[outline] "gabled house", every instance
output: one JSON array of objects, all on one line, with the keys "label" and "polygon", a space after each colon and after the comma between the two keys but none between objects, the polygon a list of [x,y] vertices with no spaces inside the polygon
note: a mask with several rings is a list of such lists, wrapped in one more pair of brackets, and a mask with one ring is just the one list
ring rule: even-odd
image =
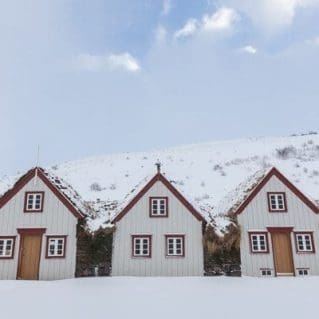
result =
[{"label": "gabled house", "polygon": [[84,218],[85,208],[79,196],[70,186],[57,177],[41,168],[36,167],[30,170],[20,178],[16,182],[0,199],[0,279],[48,280],[71,278],[75,276],[77,237],[77,226],[79,219]]},{"label": "gabled house", "polygon": [[172,184],[160,171],[158,166],[158,173],[143,186],[117,215],[112,221],[116,228],[113,237],[112,276],[202,276],[204,271],[203,260],[203,248],[202,237],[204,218],[193,206]]},{"label": "gabled house", "polygon": [[319,209],[315,202],[310,199],[304,194],[280,172],[275,167],[248,181],[244,195],[232,211],[237,217],[241,232],[241,242],[240,246],[241,254],[242,274],[248,276],[288,276],[319,275]]}]

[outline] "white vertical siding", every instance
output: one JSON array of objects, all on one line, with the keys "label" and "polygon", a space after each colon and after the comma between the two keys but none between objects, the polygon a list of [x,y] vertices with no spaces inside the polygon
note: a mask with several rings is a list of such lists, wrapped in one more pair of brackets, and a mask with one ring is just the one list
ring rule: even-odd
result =
[{"label": "white vertical siding", "polygon": [[[293,227],[293,232],[304,231],[313,232],[316,253],[296,253],[294,233],[291,234],[292,249],[295,269],[300,268],[309,268],[309,275],[319,275],[319,249],[319,217],[284,184],[274,175],[238,217],[238,221],[241,228],[241,255],[242,271],[244,275],[251,276],[261,276],[261,268],[271,268],[274,274],[274,264],[271,241],[271,233],[268,234],[269,250],[269,254],[254,254],[250,253],[250,244],[248,234],[249,231],[267,231],[267,227]],[[269,213],[268,209],[267,192],[285,192],[286,196],[288,213]]]},{"label": "white vertical siding", "polygon": [[[0,259],[0,279],[16,279],[17,273],[19,248],[20,246],[20,236],[17,232],[17,228],[46,228],[46,231],[42,238],[42,243],[39,274],[39,280],[46,280],[72,278],[75,274],[76,252],[76,231],[77,219],[64,205],[48,187],[44,184],[40,178],[34,178],[21,189],[0,211],[0,236],[16,236],[15,250],[13,259]],[[67,235],[66,254],[65,258],[53,259],[46,259],[46,235]],[[24,197],[26,191],[45,191],[43,209],[43,213],[24,213]]]},{"label": "white vertical siding", "polygon": [[[202,233],[202,223],[195,218],[185,207],[166,187],[162,182],[158,181],[153,186],[136,204],[116,225],[113,242],[112,271],[112,275],[119,276],[199,276],[203,275],[203,256]],[[152,258],[146,258],[132,257],[132,250],[131,235],[144,234],[152,235]],[[181,234],[185,235],[185,257],[166,257],[165,234]],[[168,218],[149,218],[149,197],[153,196],[168,196],[169,214]]]}]

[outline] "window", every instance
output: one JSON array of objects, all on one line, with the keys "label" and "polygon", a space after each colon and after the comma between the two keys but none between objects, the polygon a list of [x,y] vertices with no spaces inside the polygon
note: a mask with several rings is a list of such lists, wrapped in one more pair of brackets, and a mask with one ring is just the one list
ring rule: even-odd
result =
[{"label": "window", "polygon": [[0,259],[8,259],[13,258],[15,241],[15,237],[0,237]]},{"label": "window", "polygon": [[314,251],[314,249],[313,238],[312,233],[307,232],[309,233],[295,233],[296,248],[297,252],[309,252],[313,253]]},{"label": "window", "polygon": [[184,235],[166,235],[166,256],[175,256],[184,257],[185,255],[185,250]]},{"label": "window", "polygon": [[168,198],[166,197],[151,197],[150,200],[150,217],[167,217],[168,215]]},{"label": "window", "polygon": [[262,276],[272,276],[272,272],[271,269],[261,269],[261,272]]},{"label": "window", "polygon": [[298,269],[298,275],[303,276],[307,276],[309,273],[308,269]]},{"label": "window", "polygon": [[46,258],[63,258],[65,257],[66,237],[67,236],[47,236],[47,249]]},{"label": "window", "polygon": [[133,235],[132,238],[132,256],[135,257],[151,257],[151,236],[149,235]]},{"label": "window", "polygon": [[267,253],[269,252],[268,248],[268,244],[267,233],[249,233],[250,242],[251,248],[251,252],[254,253]]},{"label": "window", "polygon": [[24,211],[27,212],[42,212],[43,210],[43,204],[44,192],[26,192],[25,197],[25,204]]},{"label": "window", "polygon": [[286,198],[285,193],[268,193],[268,197],[269,211],[272,212],[285,212],[287,211],[286,202]]}]

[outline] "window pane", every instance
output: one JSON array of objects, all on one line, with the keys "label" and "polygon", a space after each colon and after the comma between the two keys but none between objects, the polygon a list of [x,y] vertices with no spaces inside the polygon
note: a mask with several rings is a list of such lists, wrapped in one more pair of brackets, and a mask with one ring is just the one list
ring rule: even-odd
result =
[{"label": "window pane", "polygon": [[49,240],[48,255],[51,256],[63,256],[64,248],[64,238],[50,238]]},{"label": "window pane", "polygon": [[134,238],[134,256],[148,256],[149,254],[149,238]]},{"label": "window pane", "polygon": [[183,255],[183,251],[182,238],[177,237],[175,238],[167,238],[168,246],[168,248],[167,255],[174,256],[181,256]]}]

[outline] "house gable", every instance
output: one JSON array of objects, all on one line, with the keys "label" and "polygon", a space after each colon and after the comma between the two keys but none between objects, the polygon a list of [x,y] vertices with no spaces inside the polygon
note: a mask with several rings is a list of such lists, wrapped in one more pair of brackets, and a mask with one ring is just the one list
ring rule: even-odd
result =
[{"label": "house gable", "polygon": [[178,199],[197,220],[201,221],[205,221],[203,217],[175,187],[167,180],[165,176],[158,172],[142,189],[121,211],[113,220],[112,223],[115,223],[122,219],[137,203],[152,187],[156,182],[160,182],[164,184],[169,191]]},{"label": "house gable", "polygon": [[0,209],[6,205],[15,195],[35,177],[38,177],[55,195],[64,205],[76,218],[80,219],[84,217],[83,213],[77,208],[75,206],[48,178],[45,174],[43,169],[37,167],[30,170],[17,181],[14,186],[5,193],[0,199]]},{"label": "house gable", "polygon": [[307,206],[315,213],[318,214],[319,212],[319,207],[307,197],[294,185],[278,170],[274,166],[266,175],[255,187],[252,191],[247,197],[240,205],[234,213],[236,215],[241,214],[245,209],[259,193],[270,180],[275,177],[281,182],[295,195]]}]

